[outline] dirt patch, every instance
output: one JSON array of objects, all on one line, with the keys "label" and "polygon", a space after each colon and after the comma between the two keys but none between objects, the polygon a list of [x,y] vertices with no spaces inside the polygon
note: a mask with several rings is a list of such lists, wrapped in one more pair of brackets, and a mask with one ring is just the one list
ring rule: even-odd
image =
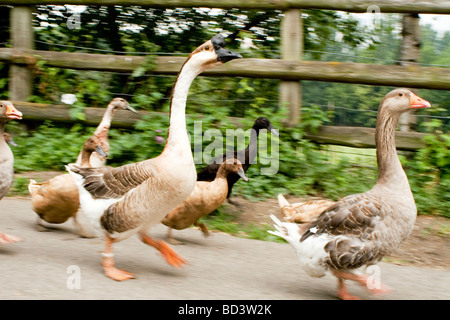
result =
[{"label": "dirt patch", "polygon": [[[440,269],[450,269],[450,219],[442,217],[419,215],[416,220],[415,226],[412,233],[409,237],[393,255],[384,258],[384,261],[396,264],[405,265],[413,265],[419,267],[426,267]],[[269,214],[275,214],[279,217],[279,208],[277,199],[269,199],[265,201],[254,202],[238,197],[231,199],[239,205],[238,210],[231,205],[228,205],[229,209],[236,213],[237,218],[237,222],[245,224],[249,223],[253,224],[268,225],[273,225]],[[305,198],[287,198],[292,203],[308,200]]]}]

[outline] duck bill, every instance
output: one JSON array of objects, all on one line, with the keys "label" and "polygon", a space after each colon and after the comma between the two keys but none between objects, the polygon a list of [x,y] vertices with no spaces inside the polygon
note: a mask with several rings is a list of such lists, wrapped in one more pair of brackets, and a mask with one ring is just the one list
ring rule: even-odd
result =
[{"label": "duck bill", "polygon": [[237,173],[244,181],[248,181],[249,180],[247,176],[245,174],[244,170],[241,168],[240,168]]},{"label": "duck bill", "polygon": [[270,124],[270,126],[268,128],[272,134],[278,137],[279,137],[279,135],[278,131],[274,128],[272,124]]},{"label": "duck bill", "polygon": [[431,106],[431,104],[427,101],[419,97],[413,93],[412,92],[411,103],[411,108],[415,109],[420,108],[430,108]]},{"label": "duck bill", "polygon": [[19,111],[12,105],[7,105],[7,108],[6,115],[8,119],[18,119],[18,120],[22,119],[23,114]]},{"label": "duck bill", "polygon": [[11,138],[6,142],[10,145],[16,147],[18,146],[17,142],[16,144],[15,141]]},{"label": "duck bill", "polygon": [[131,108],[130,104],[127,104],[126,109],[133,112],[134,113],[138,113],[137,110],[135,110],[132,106]]},{"label": "duck bill", "polygon": [[230,50],[224,48],[225,46],[225,41],[224,37],[220,34],[218,34],[211,39],[214,49],[217,55],[217,60],[223,63],[225,63],[234,59],[242,58],[242,56],[241,55]]},{"label": "duck bill", "polygon": [[95,149],[95,151],[99,154],[104,157],[107,157],[107,153],[102,149],[100,145],[98,145]]}]

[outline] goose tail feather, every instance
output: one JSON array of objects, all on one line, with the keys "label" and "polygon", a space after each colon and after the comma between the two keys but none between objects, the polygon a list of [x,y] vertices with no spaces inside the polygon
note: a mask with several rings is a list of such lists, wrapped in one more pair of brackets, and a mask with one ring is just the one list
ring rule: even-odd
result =
[{"label": "goose tail feather", "polygon": [[274,227],[277,231],[268,231],[269,233],[282,238],[293,245],[299,242],[300,238],[300,232],[298,225],[294,223],[284,222],[280,221],[275,215],[271,214],[270,216],[274,223]]}]

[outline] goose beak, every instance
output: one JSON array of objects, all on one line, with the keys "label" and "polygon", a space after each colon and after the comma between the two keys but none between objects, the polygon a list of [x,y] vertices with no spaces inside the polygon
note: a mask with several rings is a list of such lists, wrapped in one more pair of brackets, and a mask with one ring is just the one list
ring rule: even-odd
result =
[{"label": "goose beak", "polygon": [[240,167],[237,173],[244,181],[248,181],[249,180],[247,176],[245,174],[244,170],[241,168]]},{"label": "goose beak", "polygon": [[419,97],[413,93],[412,92],[411,103],[411,108],[430,108],[431,106],[431,104],[427,101]]},{"label": "goose beak", "polygon": [[134,113],[138,113],[133,107],[132,108],[128,102],[127,105],[125,109],[132,111]]},{"label": "goose beak", "polygon": [[225,46],[225,41],[224,37],[220,34],[218,34],[211,39],[211,41],[214,47],[214,49],[217,55],[217,60],[223,63],[225,63],[231,60],[239,58],[242,58],[242,56],[230,50],[224,48]]},{"label": "goose beak", "polygon": [[100,145],[98,145],[95,149],[95,151],[99,154],[104,157],[107,157],[107,153],[102,149]]},{"label": "goose beak", "polygon": [[7,118],[12,119],[22,119],[22,116],[23,114],[15,108],[12,104],[9,104],[6,106],[7,108],[6,114]]},{"label": "goose beak", "polygon": [[268,128],[272,134],[278,137],[279,137],[279,135],[278,131],[274,128],[272,124],[270,124],[270,126]]}]

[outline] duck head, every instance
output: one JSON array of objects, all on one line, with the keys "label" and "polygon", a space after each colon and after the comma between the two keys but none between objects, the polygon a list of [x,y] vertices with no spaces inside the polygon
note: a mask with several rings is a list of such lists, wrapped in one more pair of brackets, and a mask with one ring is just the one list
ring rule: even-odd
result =
[{"label": "duck head", "polygon": [[258,131],[262,129],[266,129],[276,136],[279,136],[279,134],[271,123],[269,119],[265,117],[260,117],[256,119],[252,128]]},{"label": "duck head", "polygon": [[92,136],[88,138],[83,146],[83,152],[85,152],[88,154],[90,154],[95,151],[96,152],[100,154],[101,156],[106,157],[107,157],[107,153],[102,149],[100,140],[99,138],[95,136]]},{"label": "duck head", "polygon": [[6,142],[10,145],[14,146],[18,146],[14,141],[11,136],[10,134],[5,132],[4,134],[4,138]]},{"label": "duck head", "polygon": [[222,166],[224,166],[225,171],[229,173],[232,172],[237,173],[244,181],[248,181],[249,180],[244,171],[241,163],[238,159],[234,158],[228,158],[230,159],[226,159],[225,162],[222,163]]},{"label": "duck head", "polygon": [[110,106],[112,106],[115,111],[116,109],[123,110],[129,110],[135,113],[137,113],[137,111],[133,108],[130,105],[126,100],[122,98],[116,97],[110,102]]}]

